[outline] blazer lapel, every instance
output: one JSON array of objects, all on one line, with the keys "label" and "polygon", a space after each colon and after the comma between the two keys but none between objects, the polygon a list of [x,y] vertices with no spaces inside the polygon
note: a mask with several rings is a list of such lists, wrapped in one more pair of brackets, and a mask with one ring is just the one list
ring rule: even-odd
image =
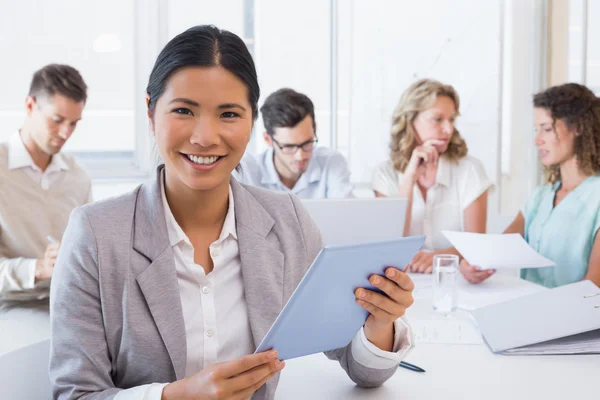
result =
[{"label": "blazer lapel", "polygon": [[187,345],[185,335],[185,327],[182,310],[173,252],[169,244],[161,197],[161,189],[160,182],[163,167],[159,166],[154,180],[150,183],[142,185],[137,198],[134,221],[133,249],[151,261],[149,265],[139,273],[136,280],[144,296],[152,316],[171,359],[177,380],[185,377],[185,369],[187,358]]},{"label": "blazer lapel", "polygon": [[255,348],[260,343],[283,308],[284,255],[277,246],[277,241],[266,239],[276,222],[256,199],[232,177],[231,182],[232,190],[235,200],[235,213],[243,281],[248,312]]}]

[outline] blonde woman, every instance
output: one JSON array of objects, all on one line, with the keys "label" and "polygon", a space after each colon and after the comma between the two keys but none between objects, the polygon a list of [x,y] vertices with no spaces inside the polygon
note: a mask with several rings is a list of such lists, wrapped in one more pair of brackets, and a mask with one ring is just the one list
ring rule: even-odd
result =
[{"label": "blonde woman", "polygon": [[413,83],[404,93],[394,112],[390,146],[391,158],[374,170],[372,187],[377,197],[401,197],[409,199],[404,228],[404,235],[426,235],[425,249],[417,254],[409,266],[409,271],[431,273],[433,255],[443,253],[458,254],[440,231],[448,230],[486,233],[487,204],[488,192],[492,185],[480,161],[467,155],[467,145],[454,125],[459,112],[459,98],[454,88],[434,80],[424,79]]}]

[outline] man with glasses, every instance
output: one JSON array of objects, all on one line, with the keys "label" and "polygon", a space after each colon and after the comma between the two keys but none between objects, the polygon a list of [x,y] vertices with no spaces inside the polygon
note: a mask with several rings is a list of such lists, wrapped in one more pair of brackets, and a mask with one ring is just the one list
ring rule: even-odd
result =
[{"label": "man with glasses", "polygon": [[25,120],[21,128],[4,143],[0,143],[0,180],[2,184],[0,200],[0,302],[10,298],[9,292],[20,291],[19,298],[26,298],[24,290],[33,289],[32,298],[43,298],[48,289],[63,232],[66,228],[71,211],[91,200],[91,181],[85,171],[77,164],[72,156],[60,152],[63,146],[73,133],[82,116],[87,97],[87,86],[78,71],[67,65],[50,64],[44,67],[34,74],[25,103]]},{"label": "man with glasses", "polygon": [[256,158],[247,152],[241,164],[241,170],[234,174],[241,182],[273,190],[290,191],[301,198],[334,198],[353,197],[352,192],[353,188],[350,182],[350,172],[345,158],[338,152],[329,148],[316,146],[318,141],[313,103],[307,96],[285,87],[269,95],[260,110],[265,128],[264,138],[269,148]]}]

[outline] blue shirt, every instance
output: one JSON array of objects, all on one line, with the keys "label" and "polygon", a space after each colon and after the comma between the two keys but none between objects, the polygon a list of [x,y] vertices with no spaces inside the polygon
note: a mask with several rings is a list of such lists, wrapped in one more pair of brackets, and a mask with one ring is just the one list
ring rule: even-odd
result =
[{"label": "blue shirt", "polygon": [[550,288],[576,282],[582,280],[587,273],[589,261],[595,237],[600,227],[600,176],[593,176],[586,179],[570,193],[554,208],[554,202],[555,194],[560,186],[560,182],[539,186],[521,211],[525,220],[524,238],[540,254],[556,263],[556,267],[521,269],[522,278]]},{"label": "blue shirt", "polygon": [[316,147],[313,151],[307,170],[300,177],[293,188],[289,189],[282,183],[274,165],[272,147],[256,157],[246,152],[241,162],[241,170],[232,172],[234,176],[239,182],[277,191],[291,192],[300,198],[308,199],[329,198],[342,198],[353,197],[352,191],[353,187],[350,182],[350,172],[346,161],[342,154],[333,149],[322,147]]}]

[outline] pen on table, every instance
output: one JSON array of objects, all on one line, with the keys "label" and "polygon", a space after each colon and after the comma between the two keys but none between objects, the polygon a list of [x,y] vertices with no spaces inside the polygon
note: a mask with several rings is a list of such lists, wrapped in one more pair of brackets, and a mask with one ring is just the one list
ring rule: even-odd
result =
[{"label": "pen on table", "polygon": [[415,365],[402,361],[401,361],[399,365],[399,366],[404,368],[410,370],[417,372],[426,372],[425,370]]},{"label": "pen on table", "polygon": [[47,237],[47,241],[51,244],[57,243],[57,241],[53,236],[49,235]]}]

